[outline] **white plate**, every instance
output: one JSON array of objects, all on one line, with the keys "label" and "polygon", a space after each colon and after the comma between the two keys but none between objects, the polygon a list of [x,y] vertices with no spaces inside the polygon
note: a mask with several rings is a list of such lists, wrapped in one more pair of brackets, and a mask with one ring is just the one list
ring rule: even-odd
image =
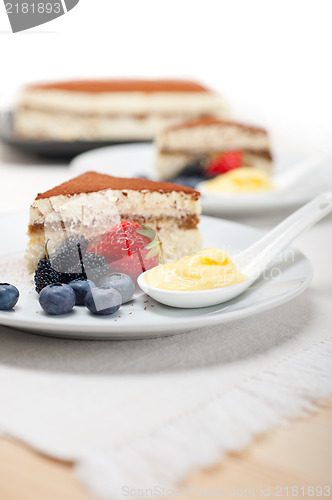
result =
[{"label": "white plate", "polygon": [[[281,256],[280,262],[275,263],[266,274],[241,296],[223,304],[199,309],[177,309],[161,305],[144,294],[131,303],[122,306],[116,315],[103,317],[94,316],[85,309],[77,307],[68,315],[53,317],[46,314],[41,310],[33,284],[21,270],[25,242],[27,214],[0,215],[0,233],[6,236],[7,244],[2,246],[0,256],[0,281],[8,281],[17,286],[21,294],[20,299],[14,311],[0,311],[0,324],[36,333],[69,338],[92,339],[137,339],[169,335],[220,323],[224,323],[255,314],[283,303],[298,295],[308,287],[312,278],[312,266],[304,255],[297,251],[290,249]],[[249,227],[226,221],[209,217],[203,217],[200,226],[203,236],[204,246],[213,246],[227,249],[231,248],[236,252],[245,248],[261,236],[260,232]],[[13,257],[14,252],[19,258]]]},{"label": "white plate", "polygon": [[[327,165],[320,165],[314,175],[310,175],[301,181],[297,187],[287,192],[283,192],[278,190],[252,194],[202,195],[202,203],[203,213],[222,216],[239,213],[257,212],[262,213],[263,210],[277,210],[282,208],[299,206],[324,190],[327,183],[332,183],[332,174]],[[154,164],[155,153],[154,146],[150,144],[130,144],[119,146],[112,146],[93,150],[77,156],[71,163],[72,172],[74,176],[90,170],[121,177],[136,177],[142,175],[157,180]],[[291,146],[281,139],[275,140],[274,155],[275,169],[276,173],[287,171],[299,162],[305,160],[312,152],[305,152],[299,147]]]}]

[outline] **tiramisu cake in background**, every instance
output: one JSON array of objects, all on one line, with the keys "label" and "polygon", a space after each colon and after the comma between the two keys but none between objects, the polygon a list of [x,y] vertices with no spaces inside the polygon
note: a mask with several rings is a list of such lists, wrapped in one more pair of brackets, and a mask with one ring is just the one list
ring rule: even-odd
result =
[{"label": "tiramisu cake in background", "polygon": [[265,129],[234,122],[221,120],[216,118],[209,117],[186,121],[168,128],[160,132],[156,137],[157,154],[156,161],[156,168],[160,177],[164,179],[169,179],[177,175],[187,167],[198,161],[200,162],[199,168],[205,170],[209,177],[228,170],[227,166],[234,167],[245,166],[259,168],[270,174],[272,167],[272,160],[269,137]]},{"label": "tiramisu cake in background", "polygon": [[64,141],[87,140],[109,141],[152,140],[158,131],[177,122],[196,117],[209,116],[225,117],[227,113],[224,101],[220,95],[193,81],[179,80],[91,80],[69,81],[29,85],[21,91],[14,118],[15,133],[22,138],[41,140],[59,140]]},{"label": "tiramisu cake in background", "polygon": [[100,237],[106,234],[116,225],[124,221],[142,224],[156,230],[161,241],[165,260],[177,259],[185,255],[193,253],[201,248],[201,238],[198,226],[200,211],[200,193],[192,189],[174,184],[134,178],[119,178],[92,172],[87,172],[44,193],[38,195],[31,206],[28,232],[29,240],[26,252],[26,260],[29,271],[33,272],[46,253],[51,254],[71,235],[84,234],[85,239],[93,239],[96,244],[100,243]]}]

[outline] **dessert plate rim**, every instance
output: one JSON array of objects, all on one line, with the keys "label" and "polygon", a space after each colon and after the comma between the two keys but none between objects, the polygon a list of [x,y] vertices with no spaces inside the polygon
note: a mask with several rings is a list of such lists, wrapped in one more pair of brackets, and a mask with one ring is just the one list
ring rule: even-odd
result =
[{"label": "dessert plate rim", "polygon": [[[54,317],[45,315],[40,308],[35,292],[31,293],[32,284],[29,301],[33,300],[34,311],[24,309],[24,301],[17,304],[15,311],[0,311],[0,324],[32,333],[71,339],[102,340],[119,340],[142,339],[166,336],[237,320],[265,311],[288,301],[302,293],[311,283],[313,272],[310,262],[300,251],[291,249],[292,262],[285,261],[282,265],[281,277],[275,281],[271,279],[257,281],[249,291],[235,299],[220,305],[198,309],[177,309],[159,304],[145,295],[138,298],[134,307],[129,304],[123,307],[123,319],[115,323],[114,317],[98,317],[90,315],[85,308],[76,308],[69,315]],[[261,232],[249,226],[211,217],[202,216],[201,227],[205,239],[216,233],[220,236],[210,243],[215,246],[221,242],[222,234],[234,235],[232,245],[236,241],[238,245],[245,246],[261,236]],[[10,227],[23,228],[26,222],[26,214],[0,214],[0,230]],[[14,238],[11,250],[22,257],[24,249],[21,244],[25,240],[19,235],[17,245]],[[6,252],[0,252],[0,262],[10,254],[8,247]],[[203,246],[208,246],[209,241],[205,241]]]}]

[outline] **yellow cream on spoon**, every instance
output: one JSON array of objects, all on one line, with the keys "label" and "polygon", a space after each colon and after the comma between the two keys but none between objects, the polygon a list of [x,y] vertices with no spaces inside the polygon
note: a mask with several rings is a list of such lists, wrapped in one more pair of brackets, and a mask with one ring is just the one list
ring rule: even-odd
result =
[{"label": "yellow cream on spoon", "polygon": [[246,277],[241,273],[225,251],[213,248],[207,248],[192,255],[183,257],[177,261],[158,266],[148,271],[145,276],[145,280],[148,285],[165,290],[182,291],[197,291],[224,287],[245,281]]}]

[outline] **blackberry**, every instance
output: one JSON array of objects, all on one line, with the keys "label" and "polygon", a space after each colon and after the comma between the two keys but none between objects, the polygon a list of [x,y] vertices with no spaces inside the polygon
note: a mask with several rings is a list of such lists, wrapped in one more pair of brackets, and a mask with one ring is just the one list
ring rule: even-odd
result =
[{"label": "blackberry", "polygon": [[86,277],[84,272],[79,273],[71,272],[71,269],[70,272],[66,273],[61,273],[62,279],[61,283],[69,284],[71,281],[78,280],[82,280],[82,281],[86,280]]},{"label": "blackberry", "polygon": [[62,273],[57,271],[53,268],[51,260],[44,256],[39,262],[36,269],[34,277],[35,286],[35,290],[39,293],[45,287],[51,284],[60,283],[67,284],[74,280],[85,280],[86,278],[84,273],[76,273],[72,272],[66,273]]},{"label": "blackberry", "polygon": [[57,271],[61,273],[74,273],[79,274],[83,272],[82,263],[82,257],[86,250],[88,245],[88,240],[84,238],[84,236],[73,235],[66,239],[57,249],[50,257],[52,263],[52,267]]},{"label": "blackberry", "polygon": [[52,267],[51,262],[46,256],[39,261],[34,277],[35,287],[36,292],[39,293],[45,287],[51,284],[60,283],[63,278],[62,274],[58,272]]},{"label": "blackberry", "polygon": [[83,256],[84,279],[88,279],[94,282],[98,286],[99,282],[109,274],[109,266],[106,258],[97,253],[91,252]]}]

